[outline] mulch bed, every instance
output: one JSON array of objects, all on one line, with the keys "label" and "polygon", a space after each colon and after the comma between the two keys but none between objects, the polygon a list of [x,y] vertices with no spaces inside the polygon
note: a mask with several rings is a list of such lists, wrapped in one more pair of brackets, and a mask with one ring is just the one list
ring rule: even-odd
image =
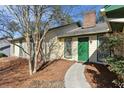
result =
[{"label": "mulch bed", "polygon": [[96,88],[112,88],[116,87],[112,82],[116,77],[116,75],[108,70],[107,66],[101,64],[93,63],[87,63],[85,69],[84,73],[87,80],[91,86],[91,87]]},{"label": "mulch bed", "polygon": [[6,57],[8,58],[4,58],[0,59],[0,87],[15,87],[19,85],[20,83],[20,82],[24,81],[29,78],[29,74],[27,68],[28,70],[28,67],[27,60],[25,59],[14,57]]},{"label": "mulch bed", "polygon": [[31,76],[29,75],[28,68],[28,63],[26,59],[18,58],[15,57],[15,60],[4,62],[7,60],[12,59],[14,58],[8,57],[6,58],[1,60],[0,58],[0,87],[44,87],[48,88],[47,87],[51,88],[56,87],[54,88],[59,87],[64,87],[64,78],[65,74],[68,69],[74,62],[72,62],[65,60],[58,60],[54,61],[51,63],[44,66],[43,68],[39,69],[39,71],[35,74]]},{"label": "mulch bed", "polygon": [[66,72],[69,68],[74,62],[72,62],[65,60],[55,60],[57,61],[53,61],[52,64],[49,65],[43,69],[39,70],[39,72],[38,72],[29,79],[26,81],[20,86],[18,87],[39,87],[48,88],[46,87],[51,88],[60,88],[64,87],[64,77]]}]

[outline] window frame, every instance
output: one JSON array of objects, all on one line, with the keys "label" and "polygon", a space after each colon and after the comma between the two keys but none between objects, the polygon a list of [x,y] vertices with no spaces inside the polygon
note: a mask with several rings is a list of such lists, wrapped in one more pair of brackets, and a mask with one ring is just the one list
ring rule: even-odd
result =
[{"label": "window frame", "polygon": [[[102,43],[106,43],[105,42],[100,40],[104,40],[106,38],[104,34],[100,34],[98,35],[97,36],[97,61],[100,62],[104,62],[106,57],[109,56],[110,56],[110,50],[109,49],[105,51],[103,49],[99,49],[102,47],[100,47]],[[101,59],[100,57],[99,54],[100,55],[102,55]],[[100,52],[103,51],[105,52]]]},{"label": "window frame", "polygon": [[[72,38],[65,38],[64,41],[64,58],[71,59],[72,59]],[[67,54],[67,49],[69,49],[70,53]],[[68,55],[69,54],[71,55]]]}]

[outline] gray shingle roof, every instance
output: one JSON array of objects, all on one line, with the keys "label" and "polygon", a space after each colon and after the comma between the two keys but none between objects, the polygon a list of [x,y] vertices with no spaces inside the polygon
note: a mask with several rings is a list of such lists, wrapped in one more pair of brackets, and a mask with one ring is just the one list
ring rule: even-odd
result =
[{"label": "gray shingle roof", "polygon": [[71,31],[67,31],[69,32],[63,33],[63,34],[58,36],[59,38],[62,37],[77,36],[80,35],[87,35],[94,34],[105,33],[109,32],[109,28],[107,24],[108,23],[99,23],[98,25],[97,23],[95,27],[83,29],[82,27],[77,28]]}]

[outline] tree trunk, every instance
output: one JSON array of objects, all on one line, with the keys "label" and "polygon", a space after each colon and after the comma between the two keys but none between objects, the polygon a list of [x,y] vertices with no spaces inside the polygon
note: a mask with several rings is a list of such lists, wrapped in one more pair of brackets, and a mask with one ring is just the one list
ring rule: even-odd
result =
[{"label": "tree trunk", "polygon": [[31,49],[32,49],[30,45],[30,38],[28,37],[28,33],[27,36],[26,40],[28,49],[29,57],[29,72],[31,76],[33,73],[32,74],[33,70],[33,63],[32,60],[33,62],[32,57]]},{"label": "tree trunk", "polygon": [[39,49],[38,48],[38,44],[40,32],[39,34],[38,31],[36,31],[35,36],[35,48],[34,52],[35,50],[34,62],[34,66],[33,73],[36,73],[37,69],[38,57],[38,53],[39,55],[38,51]]},{"label": "tree trunk", "polygon": [[33,71],[33,67],[31,58],[29,58],[29,71],[30,75],[34,74],[32,73]]},{"label": "tree trunk", "polygon": [[33,73],[36,73],[37,72],[37,68],[38,58],[38,54],[36,53],[34,60],[34,66]]}]

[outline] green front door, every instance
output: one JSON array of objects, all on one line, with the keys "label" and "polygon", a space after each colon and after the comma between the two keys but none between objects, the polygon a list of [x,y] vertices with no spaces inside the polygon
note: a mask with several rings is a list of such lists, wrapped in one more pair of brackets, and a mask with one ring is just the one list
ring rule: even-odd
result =
[{"label": "green front door", "polygon": [[88,45],[89,38],[87,37],[83,38],[79,38],[78,41],[78,60],[83,62],[87,62],[89,57],[89,43]]}]

